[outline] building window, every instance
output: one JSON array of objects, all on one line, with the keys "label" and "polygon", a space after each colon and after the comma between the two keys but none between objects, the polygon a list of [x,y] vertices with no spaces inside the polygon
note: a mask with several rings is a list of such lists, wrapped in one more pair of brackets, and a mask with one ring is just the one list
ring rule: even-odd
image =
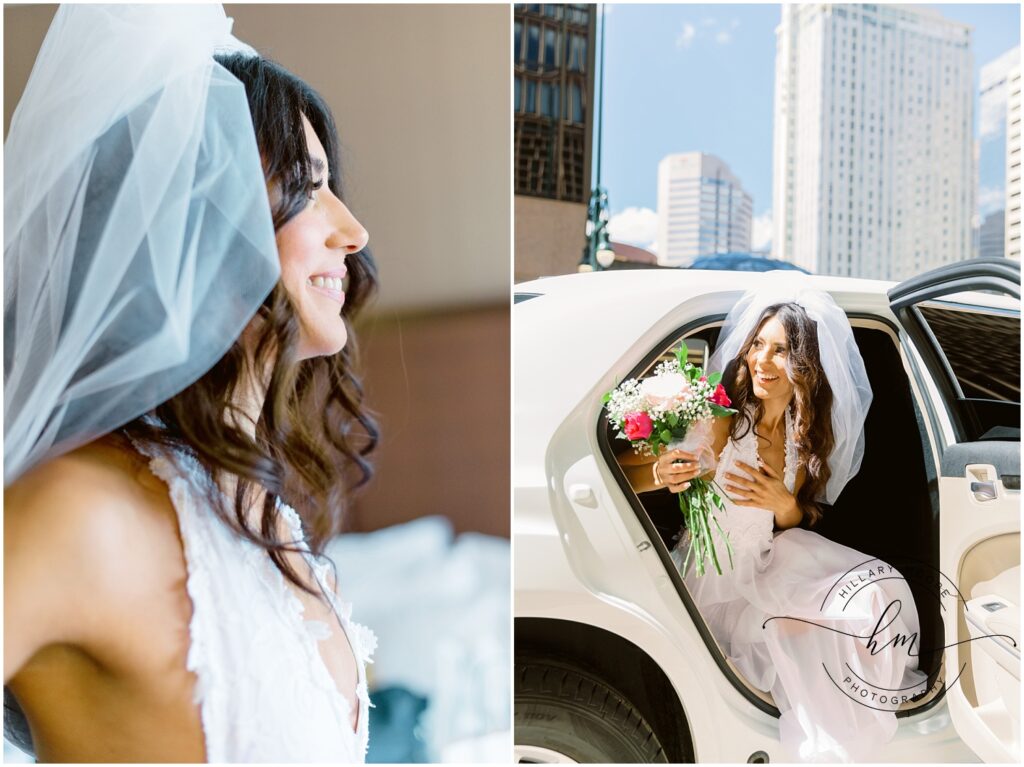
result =
[{"label": "building window", "polygon": [[582,124],[584,120],[583,100],[582,89],[579,83],[574,82],[570,84],[571,103],[567,106],[571,110],[568,116],[572,122]]},{"label": "building window", "polygon": [[559,100],[560,92],[560,88],[558,84],[546,83],[541,83],[541,113],[546,117],[557,119],[560,114],[560,105]]},{"label": "building window", "polygon": [[583,26],[588,25],[589,16],[589,12],[586,5],[576,4],[566,8],[566,18],[571,23]]},{"label": "building window", "polygon": [[544,58],[546,70],[557,70],[559,65],[558,48],[558,36],[556,30],[547,26],[544,30],[544,45],[545,51]]},{"label": "building window", "polygon": [[513,53],[514,57],[513,60],[515,63],[519,63],[521,59],[522,47],[521,43],[522,33],[522,23],[519,21],[515,21],[514,26]]},{"label": "building window", "polygon": [[536,82],[528,79],[526,82],[526,102],[524,106],[523,111],[527,113],[532,113],[536,112]]},{"label": "building window", "polygon": [[514,79],[514,92],[513,111],[517,112],[521,110],[521,97],[522,85],[520,76],[516,76]]},{"label": "building window", "polygon": [[539,51],[539,43],[540,31],[537,25],[529,24],[527,27],[527,36],[526,61],[527,65],[535,65],[538,63]]},{"label": "building window", "polygon": [[587,54],[587,41],[584,36],[573,33],[569,34],[569,44],[566,51],[566,64],[569,71],[581,72],[585,71]]}]

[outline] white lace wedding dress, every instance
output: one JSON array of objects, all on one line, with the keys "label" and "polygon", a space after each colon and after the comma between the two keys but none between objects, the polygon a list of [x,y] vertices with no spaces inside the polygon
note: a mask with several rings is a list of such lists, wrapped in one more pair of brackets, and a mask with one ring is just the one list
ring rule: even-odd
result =
[{"label": "white lace wedding dress", "polygon": [[[715,532],[722,576],[709,565],[704,576],[697,578],[692,561],[683,581],[724,653],[751,685],[771,693],[780,712],[780,737],[787,761],[871,761],[897,730],[895,711],[901,702],[925,690],[926,676],[917,670],[918,639],[908,651],[897,636],[917,638],[919,623],[913,596],[898,571],[883,562],[804,529],[794,528],[773,534],[774,514],[764,509],[737,506],[724,497],[725,509],[716,514],[732,545],[734,568],[730,570],[724,544]],[[736,461],[759,465],[757,438],[752,430],[738,440],[729,440],[721,453],[715,479],[720,487],[726,487],[725,472],[745,474]],[[797,471],[797,450],[793,441],[791,416],[787,409],[784,484],[792,493]],[[671,555],[680,570],[690,541],[685,533]],[[890,622],[897,605],[900,613]]]},{"label": "white lace wedding dress", "polygon": [[196,700],[200,708],[208,762],[317,762],[343,764],[364,763],[368,740],[369,699],[364,668],[377,644],[373,632],[349,619],[351,606],[337,600],[327,581],[328,562],[315,560],[307,551],[298,514],[286,504],[278,506],[338,618],[332,622],[344,632],[354,654],[358,671],[358,722],[352,730],[350,701],[339,691],[317,645],[334,634],[326,621],[306,620],[303,605],[263,549],[234,535],[209,509],[200,491],[200,471],[195,459],[176,451],[165,456],[149,448],[141,448],[150,458],[151,471],[167,483],[178,517],[188,571],[187,590],[193,606],[187,667],[197,675]]}]

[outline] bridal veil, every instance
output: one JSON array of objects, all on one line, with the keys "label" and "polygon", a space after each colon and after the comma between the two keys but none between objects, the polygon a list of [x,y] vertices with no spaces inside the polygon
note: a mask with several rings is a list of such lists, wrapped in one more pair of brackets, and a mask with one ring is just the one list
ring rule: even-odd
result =
[{"label": "bridal veil", "polygon": [[4,189],[4,471],[5,485],[41,460],[75,448],[143,414],[196,381],[229,349],[276,283],[280,270],[265,180],[244,87],[212,58],[214,53],[245,48],[230,36],[231,22],[220,5],[64,5],[57,10],[13,119],[5,145]]}]

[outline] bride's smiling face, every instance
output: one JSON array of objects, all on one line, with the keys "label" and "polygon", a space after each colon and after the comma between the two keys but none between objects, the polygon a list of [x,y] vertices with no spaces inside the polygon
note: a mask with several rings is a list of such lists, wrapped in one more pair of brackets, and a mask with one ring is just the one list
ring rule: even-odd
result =
[{"label": "bride's smiling face", "polygon": [[344,347],[348,336],[345,322],[341,314],[345,299],[343,280],[347,274],[346,257],[362,250],[368,243],[368,233],[340,199],[328,187],[328,159],[322,143],[304,114],[302,118],[313,176],[314,189],[305,208],[278,229],[276,237],[281,269],[281,281],[297,313],[300,326],[300,347],[298,353],[299,359],[336,354]]},{"label": "bride's smiling face", "polygon": [[776,317],[772,316],[765,320],[755,336],[746,357],[746,362],[755,396],[762,400],[777,399],[787,403],[793,398],[794,387],[786,371],[789,349],[788,341],[784,327]]}]

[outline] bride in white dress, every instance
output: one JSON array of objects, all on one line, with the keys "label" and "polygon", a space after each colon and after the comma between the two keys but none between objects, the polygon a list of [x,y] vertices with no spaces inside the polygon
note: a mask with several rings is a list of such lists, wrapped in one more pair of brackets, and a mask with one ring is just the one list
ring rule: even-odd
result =
[{"label": "bride in white dress", "polygon": [[[863,453],[863,423],[871,398],[864,367],[844,314],[826,294],[804,290],[795,301],[771,303],[767,297],[747,294],[728,317],[709,369],[724,369],[723,379],[738,414],[715,422],[716,483],[725,491],[725,508],[716,515],[731,544],[733,567],[727,565],[721,535],[716,542],[724,572],[696,576],[693,564],[682,577],[723,652],[752,686],[770,692],[780,712],[780,737],[786,758],[796,761],[870,761],[895,732],[897,708],[926,689],[926,676],[917,669],[919,622],[910,587],[892,566],[806,530],[822,515],[817,501],[832,501],[857,470]],[[686,489],[690,480],[707,472],[694,454],[677,450],[662,454],[651,470],[632,472],[637,491],[664,485],[673,493]],[[685,533],[671,555],[681,569],[689,540]]]},{"label": "bride in white dress", "polygon": [[368,742],[367,666],[376,641],[338,598],[324,546],[340,529],[350,490],[368,479],[377,429],[365,410],[347,324],[377,283],[365,231],[342,200],[337,138],[330,110],[306,83],[235,40],[221,6],[73,5],[58,9],[11,125],[5,149],[5,407],[4,620],[5,734],[44,762],[363,762]]}]

